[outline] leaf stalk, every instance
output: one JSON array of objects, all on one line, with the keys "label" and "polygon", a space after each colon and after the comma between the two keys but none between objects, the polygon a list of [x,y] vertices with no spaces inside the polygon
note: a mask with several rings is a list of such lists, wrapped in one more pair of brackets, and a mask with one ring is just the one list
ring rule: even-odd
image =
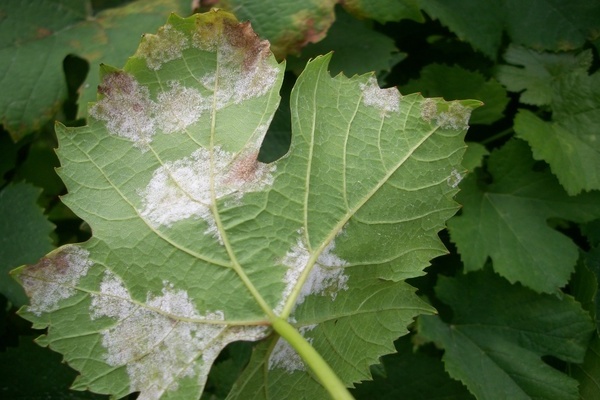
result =
[{"label": "leaf stalk", "polygon": [[353,396],[349,392],[345,385],[321,356],[301,334],[290,324],[282,318],[277,317],[272,320],[272,328],[291,345],[308,365],[321,383],[333,399],[338,400],[354,400]]}]

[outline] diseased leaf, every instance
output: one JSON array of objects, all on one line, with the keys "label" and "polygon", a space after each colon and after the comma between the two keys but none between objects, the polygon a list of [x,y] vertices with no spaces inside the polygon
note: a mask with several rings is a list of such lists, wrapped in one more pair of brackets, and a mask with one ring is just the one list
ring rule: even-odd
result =
[{"label": "diseased leaf", "polygon": [[585,73],[590,68],[592,61],[592,51],[585,51],[579,54],[571,53],[545,53],[510,44],[504,56],[505,61],[511,65],[501,65],[497,67],[497,78],[509,91],[521,92],[520,103],[542,106],[551,104],[558,83],[561,79],[575,71]]},{"label": "diseased leaf", "polygon": [[419,92],[426,97],[442,97],[449,100],[465,98],[474,98],[482,101],[484,106],[474,111],[469,123],[473,124],[491,124],[502,118],[509,100],[505,89],[494,79],[487,80],[482,74],[464,69],[458,66],[449,66],[437,64],[430,64],[421,70],[420,79],[412,80],[400,88],[403,93]]},{"label": "diseased leaf", "polygon": [[[373,75],[331,78],[327,70],[330,56],[320,57],[308,64],[291,94],[292,142],[289,155],[269,165],[257,161],[259,148],[278,104],[284,66],[276,62],[266,41],[260,41],[247,23],[239,24],[231,14],[217,11],[184,19],[173,15],[156,35],[146,35],[122,71],[103,65],[98,100],[89,107],[89,126],[70,129],[58,124],[60,175],[70,192],[63,201],[90,225],[94,236],[85,243],[62,246],[36,263],[15,271],[31,300],[21,313],[38,328],[49,327],[48,334],[37,341],[65,355],[66,362],[82,373],[72,387],[121,397],[138,390],[141,398],[191,399],[200,397],[209,369],[228,342],[261,340],[271,334],[270,326],[287,319],[318,351],[346,385],[369,377],[369,366],[383,354],[395,351],[392,344],[416,315],[434,311],[402,280],[422,274],[432,257],[446,253],[437,233],[458,208],[454,200],[469,115],[480,102],[471,100],[449,102],[413,95],[402,97],[396,89],[380,89]],[[261,383],[275,393],[298,381],[306,393],[325,393],[292,348],[275,334],[261,344],[231,395],[246,399],[266,394],[248,391],[260,365]]]},{"label": "diseased leaf", "polygon": [[342,2],[344,8],[354,15],[360,18],[367,18],[376,20],[382,23],[393,21],[399,21],[405,19],[411,19],[419,22],[423,22],[424,18],[420,11],[418,0],[386,0],[382,1],[354,0],[346,0]]},{"label": "diseased leaf", "polygon": [[4,295],[17,307],[27,303],[27,298],[23,290],[8,274],[10,270],[23,264],[35,262],[54,247],[49,236],[55,227],[49,222],[43,214],[43,210],[37,205],[37,200],[42,191],[32,185],[25,183],[15,183],[0,190],[0,292]]},{"label": "diseased leaf", "polygon": [[514,139],[488,157],[488,169],[492,182],[488,184],[478,181],[478,174],[470,174],[462,181],[458,201],[463,205],[462,214],[451,219],[448,224],[452,240],[456,245],[467,272],[483,268],[488,257],[492,260],[494,270],[511,282],[518,282],[539,292],[553,293],[565,285],[574,270],[578,255],[577,247],[570,238],[548,226],[548,219],[559,218],[575,222],[584,222],[594,220],[600,216],[600,192],[588,193],[573,197],[569,196],[558,183],[553,175],[546,171],[535,171],[529,148],[524,142]]},{"label": "diseased leaf", "polygon": [[336,13],[336,20],[327,33],[326,37],[317,43],[307,45],[302,51],[300,57],[287,57],[288,68],[299,74],[309,60],[321,54],[325,54],[332,51],[336,54],[330,65],[331,72],[334,76],[342,72],[348,77],[358,74],[374,71],[378,74],[382,72],[389,72],[392,66],[396,64],[404,58],[406,54],[398,53],[393,39],[370,28],[365,21],[358,20],[339,8]]},{"label": "diseased leaf", "polygon": [[[118,9],[110,9],[92,16],[89,1],[71,0],[46,0],[33,3],[16,0],[5,0],[0,5],[0,13],[3,17],[0,31],[0,80],[5,96],[0,97],[0,121],[15,141],[49,121],[59,109],[67,94],[62,62],[68,54],[76,54],[90,61],[94,67],[84,86],[90,88],[91,93],[95,93],[98,82],[96,66],[99,57],[106,61],[122,64],[135,49],[140,34],[152,29],[161,23],[169,12],[177,11],[182,13],[189,8],[189,2],[181,0],[161,0],[139,1]],[[83,107],[87,106],[88,97],[84,96]]]},{"label": "diseased leaf", "polygon": [[579,0],[567,2],[560,0],[538,0],[525,2],[516,0],[483,0],[479,1],[465,0],[432,0],[421,2],[421,6],[426,13],[445,24],[462,39],[467,41],[492,59],[496,59],[503,35],[505,31],[515,44],[534,48],[540,50],[571,50],[581,47],[585,40],[596,38],[600,27],[600,4],[586,0]]},{"label": "diseased leaf", "polygon": [[285,0],[222,0],[207,2],[215,7],[230,11],[241,21],[251,21],[253,28],[258,35],[269,40],[271,45],[271,50],[278,59],[283,59],[289,54],[298,54],[303,47],[310,43],[318,42],[325,37],[329,28],[335,20],[334,9],[337,0],[311,0],[307,1]]},{"label": "diseased leaf", "polygon": [[583,359],[593,326],[587,313],[568,295],[560,299],[553,295],[541,295],[519,285],[511,285],[490,271],[482,271],[467,274],[457,278],[440,277],[435,291],[443,302],[452,307],[453,319],[446,324],[437,316],[421,316],[418,321],[418,332],[445,350],[443,358],[446,370],[453,378],[461,380],[477,398],[498,398],[523,399],[574,400],[578,399],[577,381],[558,371],[542,361],[542,356],[553,356],[564,361],[580,363]]}]

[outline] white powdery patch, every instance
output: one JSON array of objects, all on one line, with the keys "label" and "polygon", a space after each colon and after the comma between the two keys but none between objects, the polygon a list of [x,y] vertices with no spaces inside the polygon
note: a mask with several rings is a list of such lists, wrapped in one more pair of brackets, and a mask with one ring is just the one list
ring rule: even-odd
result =
[{"label": "white powdery patch", "polygon": [[82,277],[86,276],[93,263],[89,258],[89,251],[75,245],[66,245],[40,260],[38,263],[27,267],[20,276],[22,284],[30,299],[30,304],[27,309],[38,316],[45,312],[50,312],[58,309],[58,302],[76,294],[75,287]]},{"label": "white powdery patch", "polygon": [[174,81],[168,82],[169,90],[159,94],[156,102],[151,100],[148,88],[140,85],[132,76],[123,72],[115,72],[105,76],[98,90],[105,96],[90,108],[90,115],[96,119],[105,122],[109,133],[131,140],[134,144],[144,152],[152,141],[153,137],[159,129],[164,133],[171,133],[183,130],[198,120],[204,111],[211,106],[198,90],[182,86]]},{"label": "white powdery patch", "polygon": [[[303,303],[306,297],[310,295],[329,295],[333,301],[340,290],[348,290],[347,282],[349,277],[344,272],[344,267],[348,263],[332,253],[335,247],[335,243],[333,240],[321,253],[298,294],[296,301],[296,306]],[[276,307],[275,311],[280,312],[288,298],[297,284],[302,274],[307,267],[311,255],[303,241],[301,236],[297,242],[282,260],[282,264],[289,267],[284,277],[285,286],[280,304]]]},{"label": "white powdery patch", "polygon": [[98,120],[105,121],[109,133],[128,139],[134,142],[137,147],[144,149],[151,141],[156,129],[156,122],[154,114],[156,104],[149,97],[148,88],[140,85],[133,77],[125,73],[113,73],[104,77],[102,85],[99,86],[99,91],[106,96],[92,106],[89,111],[91,116]]},{"label": "white powdery patch", "polygon": [[421,106],[421,118],[428,122],[434,122],[444,129],[462,130],[469,128],[468,123],[471,113],[471,109],[462,105],[457,101],[449,102],[448,111],[438,112],[438,107],[436,103],[433,99],[425,99]]},{"label": "white powdery patch", "polygon": [[183,33],[175,29],[169,23],[159,29],[156,35],[145,35],[140,45],[136,55],[145,59],[148,67],[152,70],[159,70],[164,63],[176,59],[181,58],[183,50],[189,46],[189,41]]},{"label": "white powdery patch", "polygon": [[219,64],[218,75],[214,73],[207,74],[200,79],[201,82],[206,89],[212,91],[215,98],[216,109],[221,109],[230,104],[238,104],[245,100],[261,96],[265,94],[272,89],[277,79],[279,71],[276,67],[272,66],[268,63],[268,59],[258,57],[249,65],[244,65],[243,60],[240,60],[239,51],[234,47],[224,42],[219,48],[217,59]]},{"label": "white powdery patch", "polygon": [[438,122],[442,128],[448,129],[461,130],[469,128],[468,123],[471,113],[471,109],[464,106],[457,101],[452,101],[448,107],[448,111],[440,113],[438,117]]},{"label": "white powdery patch", "polygon": [[177,81],[169,81],[170,90],[159,94],[157,100],[157,119],[159,127],[164,133],[171,133],[181,131],[197,121],[204,111],[208,110],[210,106],[205,98],[197,90],[181,86]]},{"label": "white powdery patch", "polygon": [[223,322],[225,318],[223,311],[208,312],[204,315],[200,315],[193,304],[186,291],[175,289],[172,284],[164,281],[161,295],[155,296],[149,293],[144,304],[135,303],[120,278],[108,271],[104,277],[98,294],[93,294],[90,308],[92,319],[107,317],[115,320],[111,327],[101,332],[103,346],[107,351],[105,358],[106,363],[114,367],[125,366],[130,380],[130,391],[140,391],[140,399],[159,399],[168,391],[177,390],[179,380],[186,377],[194,377],[200,385],[204,385],[209,371],[212,364],[224,346],[235,340],[258,340],[266,334],[265,327],[229,327]]},{"label": "white powdery patch", "polygon": [[233,153],[223,151],[219,147],[215,147],[212,153],[208,150],[203,148],[196,150],[191,156],[172,162],[168,162],[156,170],[148,185],[141,193],[144,207],[140,214],[156,225],[163,225],[170,226],[175,222],[193,217],[203,218],[208,224],[207,233],[214,235],[218,238],[218,233],[211,214],[210,207],[212,200],[211,191],[215,191],[213,196],[217,199],[230,194],[236,194],[240,196],[247,192],[260,190],[272,184],[275,167],[260,163],[256,160],[256,155],[251,155],[234,157]]},{"label": "white powdery patch", "polygon": [[381,89],[375,77],[370,77],[366,84],[359,84],[363,94],[363,103],[367,106],[374,107],[380,109],[383,115],[387,115],[390,113],[399,111],[401,96],[396,88]]},{"label": "white powdery patch", "polygon": [[[279,338],[269,357],[269,371],[277,368],[285,370],[289,375],[296,371],[306,371],[306,367],[302,359],[289,343],[284,338]],[[306,336],[306,333],[314,329],[318,325],[314,324],[313,325],[303,326],[298,329],[301,335],[312,345],[314,338]]]},{"label": "white powdery patch", "polygon": [[460,183],[464,177],[461,173],[456,170],[452,170],[450,175],[447,179],[447,184],[453,188],[456,188]]}]

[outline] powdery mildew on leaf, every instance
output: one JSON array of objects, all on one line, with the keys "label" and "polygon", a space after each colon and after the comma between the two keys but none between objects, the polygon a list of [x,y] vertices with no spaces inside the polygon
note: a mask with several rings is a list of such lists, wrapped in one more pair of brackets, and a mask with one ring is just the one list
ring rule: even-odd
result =
[{"label": "powdery mildew on leaf", "polygon": [[98,294],[92,294],[90,313],[93,319],[107,317],[116,321],[113,325],[102,332],[102,344],[107,352],[105,358],[106,363],[114,367],[125,366],[130,379],[130,391],[140,391],[139,399],[159,399],[165,392],[177,390],[179,379],[187,377],[194,378],[200,386],[204,385],[211,366],[221,350],[230,342],[238,340],[258,340],[264,337],[267,331],[265,327],[229,327],[225,321],[225,314],[221,311],[208,312],[202,316],[197,310],[185,290],[176,289],[169,282],[163,282],[162,294],[156,296],[148,293],[145,303],[141,304],[133,300],[119,277],[110,272],[106,272]]},{"label": "powdery mildew on leaf", "polygon": [[142,151],[146,150],[158,130],[164,133],[172,133],[182,131],[199,119],[203,112],[209,108],[210,102],[199,93],[196,89],[184,87],[174,81],[168,82],[169,90],[158,94],[156,102],[151,99],[148,88],[139,84],[134,77],[124,72],[116,71],[104,76],[102,85],[99,86],[99,91],[104,97],[90,108],[90,115],[96,119],[105,121],[107,129],[110,133],[133,141]]},{"label": "powdery mildew on leaf", "polygon": [[75,245],[65,245],[43,258],[36,264],[27,267],[20,277],[23,286],[30,300],[29,311],[38,316],[45,312],[50,312],[58,309],[58,301],[66,299],[76,294],[76,286],[82,277],[86,276],[89,269],[93,264],[89,257],[89,251]]},{"label": "powdery mildew on leaf", "polygon": [[146,188],[142,193],[144,207],[140,214],[156,225],[163,225],[170,226],[175,222],[193,217],[203,218],[209,225],[209,230],[216,232],[216,228],[211,230],[213,222],[211,210],[212,198],[211,194],[213,190],[216,199],[232,194],[241,196],[246,192],[257,191],[273,183],[273,174],[275,166],[261,163],[256,160],[256,153],[244,154],[237,157],[232,153],[226,152],[215,146],[212,152],[203,148],[196,150],[190,157],[167,163],[156,170]]},{"label": "powdery mildew on leaf", "polygon": [[188,47],[189,41],[187,37],[181,32],[175,29],[169,23],[159,29],[156,35],[148,34],[144,36],[136,55],[145,59],[148,67],[152,70],[158,70],[162,67],[163,63],[176,59],[181,58],[183,50]]},{"label": "powdery mildew on leaf", "polygon": [[[307,370],[306,366],[301,358],[288,342],[280,337],[270,354],[268,368],[271,370],[279,368],[284,370],[290,374],[296,371],[305,371]],[[314,324],[301,327],[298,329],[301,334],[311,345],[315,339],[311,337],[307,337],[307,332],[311,331],[318,325]]]},{"label": "powdery mildew on leaf", "polygon": [[[349,277],[344,273],[344,267],[348,263],[332,253],[335,247],[335,241],[332,241],[323,251],[319,256],[311,270],[298,295],[296,301],[296,306],[303,303],[306,297],[310,295],[319,295],[324,296],[329,295],[332,301],[335,299],[339,291],[348,289],[347,282]],[[276,312],[279,312],[297,284],[303,272],[308,266],[311,255],[303,241],[301,233],[297,242],[282,260],[282,264],[289,267],[284,277],[284,281],[286,285],[282,295],[282,301],[278,307],[276,307]]]},{"label": "powdery mildew on leaf", "polygon": [[439,113],[437,103],[432,99],[428,98],[423,101],[421,111],[421,118],[428,122],[433,122],[440,126],[443,129],[463,130],[469,127],[468,123],[471,113],[471,108],[465,107],[458,101],[452,101],[448,103],[448,110],[440,112]]},{"label": "powdery mildew on leaf", "polygon": [[383,115],[387,115],[390,113],[399,111],[401,96],[399,92],[396,88],[381,89],[375,77],[370,77],[366,84],[359,84],[363,95],[362,99],[364,105],[380,109]]},{"label": "powdery mildew on leaf", "polygon": [[447,178],[447,184],[453,188],[456,188],[460,183],[464,177],[465,176],[455,169],[451,171],[451,175]]}]

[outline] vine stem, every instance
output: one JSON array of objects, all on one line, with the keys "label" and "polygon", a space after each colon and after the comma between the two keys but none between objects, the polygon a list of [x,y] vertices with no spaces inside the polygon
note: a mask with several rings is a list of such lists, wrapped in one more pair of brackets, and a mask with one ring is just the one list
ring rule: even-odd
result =
[{"label": "vine stem", "polygon": [[295,328],[282,318],[277,317],[271,320],[273,329],[291,345],[308,365],[328,392],[333,399],[338,400],[355,400],[349,392],[344,384],[321,356],[301,334]]}]

